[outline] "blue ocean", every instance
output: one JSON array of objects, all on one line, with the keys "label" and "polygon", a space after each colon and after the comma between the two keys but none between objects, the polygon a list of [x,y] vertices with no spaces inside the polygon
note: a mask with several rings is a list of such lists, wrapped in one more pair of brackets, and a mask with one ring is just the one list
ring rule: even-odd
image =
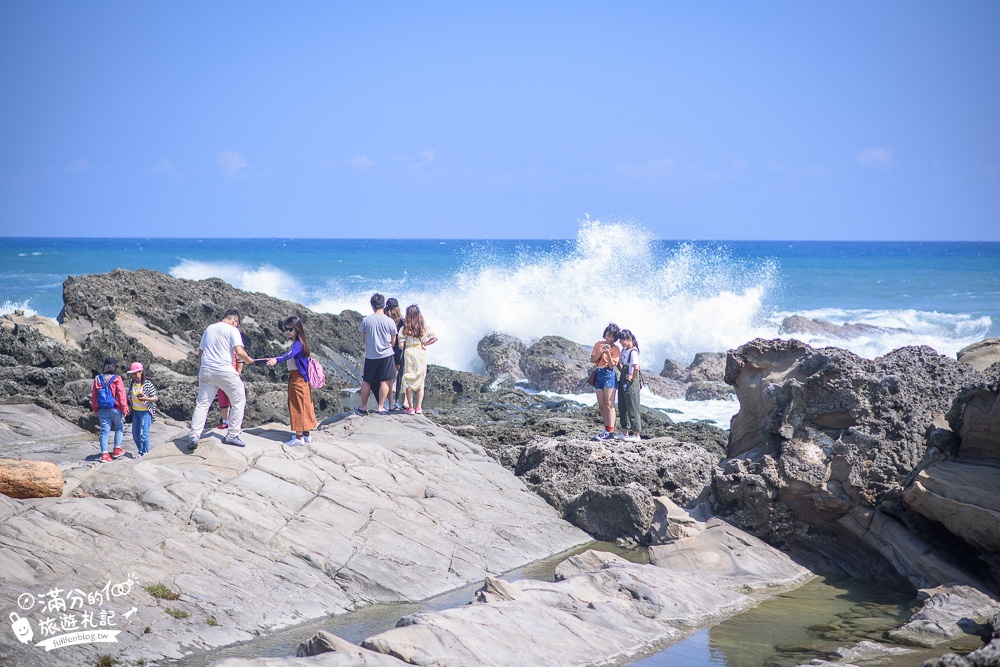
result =
[{"label": "blue ocean", "polygon": [[[576,239],[543,241],[481,240],[374,240],[326,239],[0,238],[0,314],[20,309],[56,319],[62,306],[62,283],[68,276],[142,267],[193,280],[216,276],[239,288],[291,300],[317,311],[338,313],[347,308],[368,313],[368,299],[375,290],[398,298],[402,306],[418,303],[441,342],[433,347],[431,362],[461,370],[482,370],[475,345],[486,334],[499,330],[529,341],[553,333],[587,345],[598,339],[608,321],[630,329],[637,335],[646,369],[659,371],[666,357],[686,365],[697,352],[724,351],[757,337],[791,337],[779,328],[785,318],[795,314],[836,324],[861,323],[879,328],[871,334],[849,339],[795,336],[815,346],[837,345],[870,359],[905,345],[928,345],[947,356],[980,339],[1000,335],[1000,243],[954,242],[667,241],[634,224],[582,221]],[[688,416],[727,422],[734,405],[679,405]]]}]

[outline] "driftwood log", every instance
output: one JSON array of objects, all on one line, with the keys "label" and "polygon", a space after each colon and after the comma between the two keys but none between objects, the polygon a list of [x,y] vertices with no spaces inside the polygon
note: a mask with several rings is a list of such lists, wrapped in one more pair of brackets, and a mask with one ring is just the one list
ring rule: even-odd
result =
[{"label": "driftwood log", "polygon": [[50,462],[9,459],[0,459],[0,493],[10,497],[18,499],[61,496],[63,491],[63,475],[59,467]]}]

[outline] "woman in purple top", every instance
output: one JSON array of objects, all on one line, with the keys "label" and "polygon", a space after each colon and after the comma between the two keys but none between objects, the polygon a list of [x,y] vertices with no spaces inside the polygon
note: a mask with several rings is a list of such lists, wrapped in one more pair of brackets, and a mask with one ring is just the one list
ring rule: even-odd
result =
[{"label": "woman in purple top", "polygon": [[311,352],[301,319],[293,315],[284,321],[284,332],[293,341],[289,351],[279,357],[269,358],[266,363],[268,367],[273,367],[279,362],[284,362],[289,370],[288,389],[288,402],[291,428],[294,432],[293,437],[284,444],[291,446],[296,446],[311,442],[310,432],[318,427],[308,381],[308,363]]}]

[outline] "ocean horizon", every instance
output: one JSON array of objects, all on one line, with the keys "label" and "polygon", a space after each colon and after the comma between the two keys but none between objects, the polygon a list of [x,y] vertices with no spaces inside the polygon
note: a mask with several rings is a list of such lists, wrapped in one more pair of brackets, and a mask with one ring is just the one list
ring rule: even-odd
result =
[{"label": "ocean horizon", "polygon": [[[659,373],[666,358],[686,366],[698,352],[723,352],[755,338],[796,338],[814,346],[834,345],[871,359],[906,345],[927,345],[950,357],[970,343],[1000,335],[1000,242],[666,241],[635,225],[585,221],[575,239],[549,240],[435,239],[332,239],[0,238],[0,315],[18,309],[56,319],[62,309],[62,284],[68,276],[142,267],[191,281],[217,277],[238,288],[292,301],[317,312],[370,311],[368,299],[375,291],[397,298],[403,307],[417,302],[440,340],[428,361],[459,370],[482,371],[475,346],[484,335],[500,330],[530,343],[545,335],[559,335],[587,346],[599,338],[608,321],[634,331],[648,372]],[[781,324],[790,316],[869,326],[865,333],[851,337],[785,333]],[[716,421],[734,406],[721,406],[703,415]]]}]

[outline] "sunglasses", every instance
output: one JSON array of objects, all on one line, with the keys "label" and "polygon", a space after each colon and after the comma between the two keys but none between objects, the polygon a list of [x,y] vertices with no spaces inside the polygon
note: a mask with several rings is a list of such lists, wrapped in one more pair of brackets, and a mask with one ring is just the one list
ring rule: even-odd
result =
[{"label": "sunglasses", "polygon": [[286,332],[293,332],[294,330],[294,328],[290,327],[285,327],[284,330]]}]

